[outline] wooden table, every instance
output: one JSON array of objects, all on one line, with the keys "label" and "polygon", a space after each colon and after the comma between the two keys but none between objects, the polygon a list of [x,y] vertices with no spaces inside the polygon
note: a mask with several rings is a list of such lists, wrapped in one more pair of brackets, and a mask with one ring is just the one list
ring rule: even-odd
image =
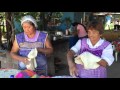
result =
[{"label": "wooden table", "polygon": [[104,31],[103,35],[102,36],[102,37],[111,42],[119,38],[120,36],[120,30],[118,31],[109,30],[111,31],[106,30],[108,31]]}]

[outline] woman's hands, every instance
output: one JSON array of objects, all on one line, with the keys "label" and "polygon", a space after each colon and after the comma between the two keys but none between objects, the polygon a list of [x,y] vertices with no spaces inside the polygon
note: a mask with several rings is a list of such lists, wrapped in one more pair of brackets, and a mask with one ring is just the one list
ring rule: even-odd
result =
[{"label": "woman's hands", "polygon": [[67,54],[67,60],[68,62],[70,75],[74,77],[78,76],[78,71],[76,65],[76,63],[75,65],[73,58],[74,60],[74,55],[75,55],[74,51],[70,50],[69,50]]},{"label": "woman's hands", "polygon": [[70,65],[69,66],[69,71],[71,76],[74,77],[78,76],[78,71],[76,65],[77,64],[72,64]]},{"label": "woman's hands", "polygon": [[98,62],[97,63],[102,66],[105,67],[109,64],[103,59]]},{"label": "woman's hands", "polygon": [[29,58],[25,57],[22,57],[21,62],[25,63],[23,64],[28,64],[29,62]]}]

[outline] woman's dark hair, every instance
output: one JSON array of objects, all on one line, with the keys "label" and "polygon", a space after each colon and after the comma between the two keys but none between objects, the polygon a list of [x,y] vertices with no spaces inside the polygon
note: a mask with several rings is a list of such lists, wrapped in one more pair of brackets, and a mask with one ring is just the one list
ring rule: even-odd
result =
[{"label": "woman's dark hair", "polygon": [[78,22],[75,22],[71,24],[73,25],[71,26],[75,26],[81,23]]},{"label": "woman's dark hair", "polygon": [[74,27],[78,25],[78,24],[83,26],[87,33],[87,28],[85,27],[86,26],[78,22],[74,22],[73,24],[72,22],[72,26],[74,26]]},{"label": "woman's dark hair", "polygon": [[94,29],[98,31],[99,31],[100,34],[103,34],[104,30],[104,25],[102,24],[103,23],[96,20],[94,20],[90,22],[87,26],[87,30],[90,29]]}]

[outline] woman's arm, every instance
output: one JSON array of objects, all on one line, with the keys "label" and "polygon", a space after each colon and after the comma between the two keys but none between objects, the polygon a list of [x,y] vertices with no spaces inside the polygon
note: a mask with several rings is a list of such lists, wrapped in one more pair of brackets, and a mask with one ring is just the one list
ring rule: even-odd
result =
[{"label": "woman's arm", "polygon": [[113,49],[111,44],[110,44],[103,50],[101,58],[103,59],[99,62],[97,63],[103,66],[107,66],[108,65],[109,66],[113,63],[114,59],[113,53]]},{"label": "woman's arm", "polygon": [[78,76],[76,65],[74,61],[74,57],[75,53],[73,50],[69,50],[67,54],[67,60],[69,68],[70,75],[73,76]]},{"label": "woman's arm", "polygon": [[12,50],[11,48],[10,54],[13,59],[19,61],[26,63],[28,62],[28,59],[29,58],[20,56],[17,54],[19,50],[19,48],[16,38],[13,43]]},{"label": "woman's arm", "polygon": [[73,61],[75,53],[73,50],[69,50],[67,54],[67,59],[69,67],[70,66],[74,63]]},{"label": "woman's arm", "polygon": [[98,62],[97,63],[102,66],[105,67],[109,64],[103,59]]},{"label": "woman's arm", "polygon": [[49,39],[48,40],[48,36],[45,43],[45,48],[37,48],[37,49],[39,53],[48,54],[52,54],[53,52],[53,48],[51,43]]}]

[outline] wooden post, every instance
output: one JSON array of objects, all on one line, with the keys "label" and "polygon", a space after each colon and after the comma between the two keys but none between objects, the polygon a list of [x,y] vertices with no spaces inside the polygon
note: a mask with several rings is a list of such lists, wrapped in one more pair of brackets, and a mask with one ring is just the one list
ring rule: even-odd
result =
[{"label": "wooden post", "polygon": [[86,14],[84,11],[83,16],[83,20],[85,23],[85,18]]},{"label": "wooden post", "polygon": [[117,63],[118,57],[118,52],[115,52],[115,59]]}]

